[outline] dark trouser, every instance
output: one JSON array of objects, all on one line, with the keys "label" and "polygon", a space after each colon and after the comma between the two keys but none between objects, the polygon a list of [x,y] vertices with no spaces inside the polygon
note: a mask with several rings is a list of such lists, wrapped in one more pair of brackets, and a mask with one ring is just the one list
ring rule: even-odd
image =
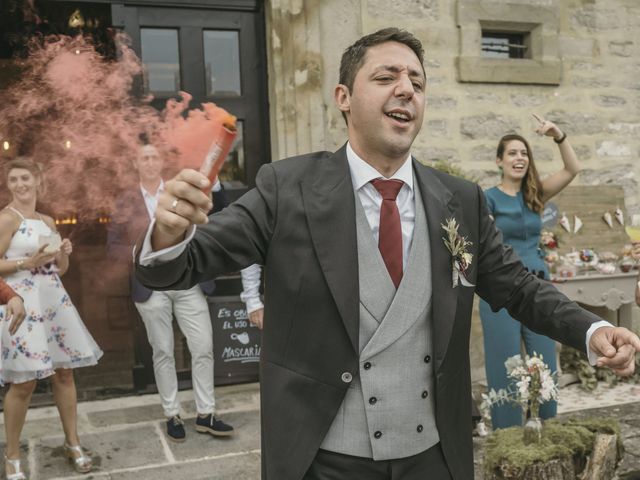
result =
[{"label": "dark trouser", "polygon": [[371,459],[340,454],[323,450],[319,450],[303,480],[453,480],[446,465],[440,444],[439,443],[429,449],[414,456],[398,459],[382,461],[375,461]]}]

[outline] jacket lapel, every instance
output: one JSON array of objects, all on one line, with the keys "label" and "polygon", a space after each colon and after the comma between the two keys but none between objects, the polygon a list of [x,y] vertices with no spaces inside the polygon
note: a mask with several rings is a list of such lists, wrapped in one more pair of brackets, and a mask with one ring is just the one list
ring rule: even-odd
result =
[{"label": "jacket lapel", "polygon": [[433,346],[435,355],[435,372],[439,370],[445,356],[451,335],[457,307],[457,291],[460,287],[452,288],[452,270],[451,255],[443,241],[444,231],[441,226],[448,218],[455,216],[456,200],[453,194],[429,169],[414,159],[414,170],[419,183],[428,223],[431,255],[432,283],[432,313],[434,332]]},{"label": "jacket lapel", "polygon": [[359,292],[357,246],[355,211],[355,198],[346,155],[346,146],[342,148],[321,162],[318,168],[314,170],[314,177],[306,179],[301,184],[303,203],[315,252],[355,352],[359,352]]}]

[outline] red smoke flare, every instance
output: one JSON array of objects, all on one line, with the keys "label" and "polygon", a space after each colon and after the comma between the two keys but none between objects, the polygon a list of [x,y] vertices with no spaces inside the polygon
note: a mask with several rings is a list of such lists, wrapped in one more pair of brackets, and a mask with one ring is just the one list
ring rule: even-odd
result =
[{"label": "red smoke flare", "polygon": [[228,113],[211,103],[203,104],[201,109],[192,110],[184,117],[192,96],[182,91],[182,101],[169,100],[165,111],[160,114],[145,101],[134,98],[131,93],[134,78],[142,72],[141,62],[129,46],[128,38],[123,34],[116,34],[115,41],[118,52],[118,61],[109,61],[97,53],[90,41],[83,37],[52,36],[44,39],[35,39],[29,44],[29,56],[20,63],[22,79],[0,93],[0,137],[20,142],[44,167],[48,191],[45,201],[56,214],[74,213],[79,220],[94,220],[109,212],[121,188],[137,184],[137,176],[131,161],[138,153],[142,133],[156,145],[174,167],[199,168]]}]

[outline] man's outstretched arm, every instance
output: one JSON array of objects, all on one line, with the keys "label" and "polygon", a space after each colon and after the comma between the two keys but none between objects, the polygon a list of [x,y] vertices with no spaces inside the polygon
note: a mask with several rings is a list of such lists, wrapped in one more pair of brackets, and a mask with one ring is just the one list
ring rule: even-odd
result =
[{"label": "man's outstretched arm", "polygon": [[591,363],[611,368],[616,374],[624,376],[632,374],[635,367],[635,353],[640,351],[640,340],[637,335],[625,328],[600,325],[602,318],[580,307],[558,291],[550,282],[539,279],[526,271],[512,249],[502,244],[502,238],[488,214],[484,205],[484,198],[480,197],[481,222],[480,251],[478,256],[479,268],[477,293],[489,303],[493,309],[506,308],[512,317],[520,321],[532,330],[588,353]]}]

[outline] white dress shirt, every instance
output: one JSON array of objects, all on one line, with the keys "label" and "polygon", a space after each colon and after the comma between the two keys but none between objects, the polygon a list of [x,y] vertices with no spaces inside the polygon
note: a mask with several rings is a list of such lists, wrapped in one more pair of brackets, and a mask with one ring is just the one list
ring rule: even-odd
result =
[{"label": "white dress shirt", "polygon": [[240,295],[240,299],[245,303],[247,314],[249,314],[260,309],[265,308],[261,300],[259,291],[262,267],[258,264],[254,264],[240,271],[243,288],[243,291]]},{"label": "white dress shirt", "polygon": [[157,208],[158,202],[160,195],[164,189],[164,182],[161,178],[157,191],[153,194],[147,191],[141,183],[140,188],[142,196],[144,200],[150,220],[154,219],[155,212]]},{"label": "white dress shirt", "polygon": [[[363,207],[363,208],[377,245],[379,238],[380,211],[382,202],[382,196],[370,181],[377,179],[388,179],[356,154],[348,142],[346,151],[353,187]],[[414,182],[411,155],[409,155],[403,164],[389,179],[399,180],[404,183],[399,192],[396,200],[401,222],[403,249],[403,270],[405,269],[411,246],[415,220]]]}]

